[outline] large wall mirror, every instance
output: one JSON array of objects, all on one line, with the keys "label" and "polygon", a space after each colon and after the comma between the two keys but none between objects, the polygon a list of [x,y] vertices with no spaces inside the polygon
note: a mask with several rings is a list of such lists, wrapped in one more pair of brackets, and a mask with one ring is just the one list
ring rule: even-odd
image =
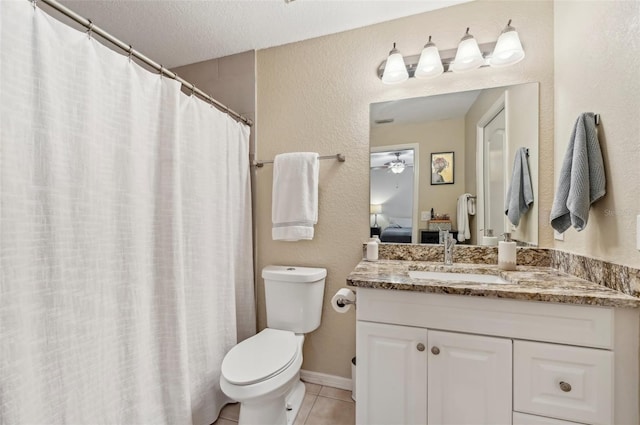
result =
[{"label": "large wall mirror", "polygon": [[[538,246],[538,146],[539,88],[537,82],[509,86],[376,103],[370,105],[370,218],[371,234],[379,236],[383,242],[412,243],[438,243],[438,229],[452,230],[461,244],[492,245],[507,231],[520,245]],[[520,209],[518,222],[515,226],[505,213],[509,193],[515,202],[520,195],[532,198],[533,202],[529,207]],[[523,188],[528,177],[531,183],[530,189]],[[518,157],[520,164],[514,167]]]}]

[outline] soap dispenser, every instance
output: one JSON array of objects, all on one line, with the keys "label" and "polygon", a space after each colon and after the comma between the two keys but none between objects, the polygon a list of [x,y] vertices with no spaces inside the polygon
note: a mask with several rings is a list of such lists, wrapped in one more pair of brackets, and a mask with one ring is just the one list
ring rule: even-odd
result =
[{"label": "soap dispenser", "polygon": [[500,241],[498,245],[498,269],[510,271],[516,270],[516,242],[511,240],[510,233],[504,233],[504,241]]},{"label": "soap dispenser", "polygon": [[366,245],[366,259],[369,261],[377,261],[378,259],[378,249],[379,243],[376,238],[370,238]]}]

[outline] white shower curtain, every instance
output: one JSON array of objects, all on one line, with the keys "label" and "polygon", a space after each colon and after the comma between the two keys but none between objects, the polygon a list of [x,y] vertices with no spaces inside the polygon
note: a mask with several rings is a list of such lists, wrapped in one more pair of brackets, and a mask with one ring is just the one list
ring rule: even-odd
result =
[{"label": "white shower curtain", "polygon": [[63,24],[23,0],[1,0],[0,9],[0,424],[211,424],[225,399],[218,387],[222,357],[238,340],[255,332],[248,149],[249,128],[194,97],[183,95],[177,82],[149,72],[84,34]]}]

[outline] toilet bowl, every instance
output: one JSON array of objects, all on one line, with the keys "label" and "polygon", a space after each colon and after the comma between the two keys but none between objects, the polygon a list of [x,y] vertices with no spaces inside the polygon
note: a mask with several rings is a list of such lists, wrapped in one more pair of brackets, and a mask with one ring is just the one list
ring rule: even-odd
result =
[{"label": "toilet bowl", "polygon": [[305,394],[304,384],[300,380],[300,370],[302,363],[302,348],[305,336],[286,331],[267,329],[235,346],[225,357],[222,366],[221,389],[229,397],[241,403],[239,423],[257,425],[290,424],[294,421]]},{"label": "toilet bowl", "polygon": [[266,266],[261,273],[265,283],[265,296],[268,327],[257,334],[239,343],[228,352],[223,361],[220,382],[221,389],[229,398],[240,402],[239,425],[292,425],[305,395],[305,387],[299,378],[303,357],[304,334],[317,329],[320,324],[326,269],[282,266]]}]

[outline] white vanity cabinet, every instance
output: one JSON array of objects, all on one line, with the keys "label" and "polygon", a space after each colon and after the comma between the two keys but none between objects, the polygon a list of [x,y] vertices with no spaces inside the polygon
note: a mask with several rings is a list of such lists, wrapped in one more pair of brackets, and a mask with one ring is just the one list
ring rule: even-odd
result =
[{"label": "white vanity cabinet", "polygon": [[371,424],[560,424],[619,425],[640,423],[638,381],[639,372],[638,341],[640,331],[637,310],[577,305],[365,288],[357,288],[357,332],[356,353],[358,361],[356,424]]},{"label": "white vanity cabinet", "polygon": [[512,341],[508,339],[428,330],[421,328],[366,322],[360,321],[357,328],[358,344],[364,354],[358,359],[358,369],[363,376],[358,384],[363,386],[364,391],[358,391],[358,403],[369,406],[363,411],[358,423],[375,424],[423,424],[427,423],[448,424],[506,424],[511,422]]},{"label": "white vanity cabinet", "polygon": [[427,388],[428,423],[453,425],[462,424],[510,424],[512,414],[511,392],[512,372],[512,343],[510,339],[428,330],[429,351]]},{"label": "white vanity cabinet", "polygon": [[[357,322],[357,350],[365,354],[357,358],[357,401],[356,405],[367,405],[366,409],[359,411],[358,423],[367,424],[425,424],[427,412],[425,405],[427,394],[427,329],[365,322]],[[365,390],[359,390],[358,385],[362,385]]]}]

